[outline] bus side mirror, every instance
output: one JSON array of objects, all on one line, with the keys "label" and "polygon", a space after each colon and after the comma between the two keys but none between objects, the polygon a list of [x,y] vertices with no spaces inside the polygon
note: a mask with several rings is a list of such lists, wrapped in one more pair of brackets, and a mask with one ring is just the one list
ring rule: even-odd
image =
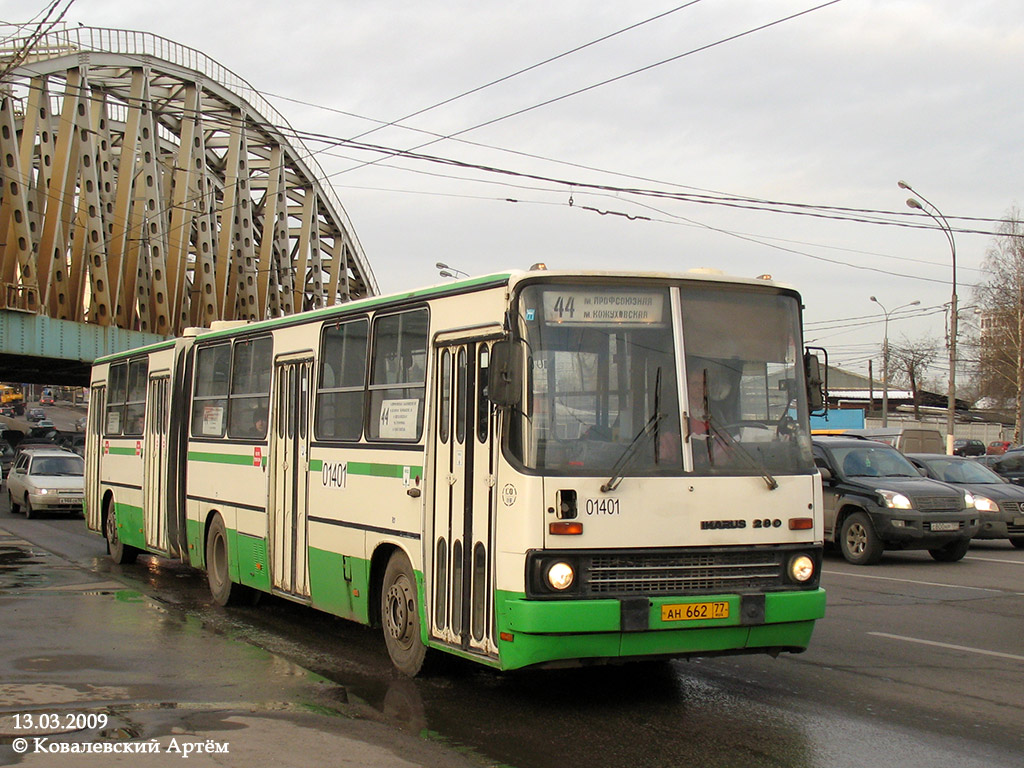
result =
[{"label": "bus side mirror", "polygon": [[805,351],[804,360],[806,385],[807,383],[808,406],[812,414],[824,413],[826,408],[826,400],[825,393],[827,386],[818,357],[809,351]]},{"label": "bus side mirror", "polygon": [[492,346],[490,355],[488,391],[491,402],[500,407],[508,407],[516,405],[520,402],[522,383],[523,363],[519,345],[508,341],[498,341]]}]

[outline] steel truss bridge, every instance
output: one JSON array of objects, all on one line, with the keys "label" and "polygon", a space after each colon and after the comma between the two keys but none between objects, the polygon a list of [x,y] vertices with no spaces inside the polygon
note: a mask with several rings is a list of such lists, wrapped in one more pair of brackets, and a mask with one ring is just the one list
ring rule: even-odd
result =
[{"label": "steel truss bridge", "polygon": [[50,32],[33,45],[27,57],[12,61],[26,41],[8,38],[0,52],[0,65],[17,64],[0,83],[0,380],[80,383],[88,362],[98,356],[177,334],[187,326],[209,326],[217,320],[259,320],[338,303],[379,292],[378,286],[349,219],[315,157],[280,114],[251,85],[202,53],[149,33],[79,26]]}]

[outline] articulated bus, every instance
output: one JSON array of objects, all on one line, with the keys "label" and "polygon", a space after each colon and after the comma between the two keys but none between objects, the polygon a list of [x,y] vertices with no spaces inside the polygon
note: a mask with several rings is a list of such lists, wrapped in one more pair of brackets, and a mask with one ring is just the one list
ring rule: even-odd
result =
[{"label": "articulated bus", "polygon": [[808,411],[821,405],[816,358],[801,348],[801,299],[794,289],[769,281],[700,274],[572,273],[539,269],[469,279],[387,297],[374,297],[278,319],[189,330],[183,337],[99,360],[93,367],[87,433],[86,504],[89,529],[106,536],[111,557],[120,564],[147,552],[205,569],[214,600],[221,605],[265,592],[380,628],[395,667],[415,676],[429,653],[445,651],[501,669],[734,653],[803,651],[826,604],[819,582],[823,536],[821,481],[812,457]]}]

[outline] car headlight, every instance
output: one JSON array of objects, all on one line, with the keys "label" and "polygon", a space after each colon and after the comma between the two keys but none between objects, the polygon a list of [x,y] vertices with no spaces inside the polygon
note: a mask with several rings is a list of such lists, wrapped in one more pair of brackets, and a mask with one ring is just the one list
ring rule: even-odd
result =
[{"label": "car headlight", "polygon": [[794,582],[803,583],[807,582],[813,577],[815,570],[814,562],[811,557],[804,554],[793,556],[789,563],[789,573],[790,577]]},{"label": "car headlight", "polygon": [[562,561],[556,561],[547,568],[546,579],[549,586],[556,591],[563,591],[569,588],[573,584],[575,577],[574,569],[568,562]]},{"label": "car headlight", "polygon": [[900,509],[912,509],[913,505],[911,501],[908,497],[901,493],[893,491],[878,489],[877,492],[883,499],[886,507]]},{"label": "car headlight", "polygon": [[987,497],[979,495],[973,495],[973,507],[980,512],[988,512],[992,513],[999,512],[999,506],[995,501]]},{"label": "car headlight", "polygon": [[51,490],[47,488],[40,488],[35,490],[36,495],[45,495],[50,494]]}]

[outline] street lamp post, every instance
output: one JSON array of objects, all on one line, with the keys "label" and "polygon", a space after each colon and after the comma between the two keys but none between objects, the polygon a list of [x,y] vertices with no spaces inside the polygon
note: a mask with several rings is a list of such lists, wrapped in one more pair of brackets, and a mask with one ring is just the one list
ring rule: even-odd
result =
[{"label": "street lamp post", "polygon": [[907,182],[900,180],[898,184],[899,188],[912,192],[919,200],[913,197],[907,199],[906,203],[910,208],[919,210],[934,220],[947,238],[951,249],[952,265],[952,288],[949,333],[949,373],[947,397],[947,454],[953,455],[955,414],[955,389],[956,351],[958,327],[958,308],[955,242],[950,224],[936,206],[915,190]]},{"label": "street lamp post", "polygon": [[456,269],[442,262],[437,262],[435,266],[439,270],[440,276],[448,278],[456,278],[460,275],[464,276],[468,278],[469,274],[461,270]]},{"label": "street lamp post", "polygon": [[871,296],[870,300],[878,304],[882,311],[884,316],[883,363],[882,428],[887,427],[888,417],[888,388],[889,384],[888,373],[889,353],[888,330],[888,323],[890,315],[895,312],[906,307],[919,305],[920,301],[916,300],[907,304],[897,307],[892,310],[886,310],[884,306],[875,296]]}]

